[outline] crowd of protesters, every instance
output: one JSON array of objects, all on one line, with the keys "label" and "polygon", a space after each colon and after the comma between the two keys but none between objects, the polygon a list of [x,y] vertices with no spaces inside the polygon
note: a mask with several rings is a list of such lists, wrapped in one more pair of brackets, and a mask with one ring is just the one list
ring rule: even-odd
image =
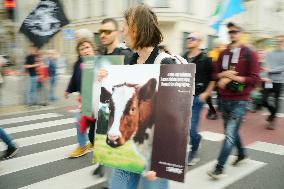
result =
[{"label": "crowd of protesters", "polygon": [[[230,39],[230,44],[226,45],[217,40],[214,43],[214,48],[208,54],[201,50],[202,36],[199,32],[193,32],[188,35],[187,40],[187,47],[188,51],[182,56],[188,63],[196,64],[195,94],[193,102],[189,145],[191,145],[191,150],[188,156],[188,166],[195,165],[199,160],[197,153],[202,137],[198,132],[199,128],[198,124],[203,106],[207,102],[209,109],[206,117],[213,120],[218,119],[218,112],[212,104],[211,95],[212,90],[216,90],[218,97],[218,109],[221,113],[224,124],[224,131],[225,137],[215,168],[208,171],[208,175],[215,179],[221,178],[224,174],[224,168],[233,147],[237,147],[237,156],[232,165],[237,166],[248,157],[243,145],[239,132],[251,98],[250,94],[254,88],[260,85],[264,85],[263,94],[262,105],[268,108],[271,113],[267,120],[269,124],[268,128],[275,129],[275,119],[278,106],[278,100],[283,81],[284,66],[283,47],[283,36],[276,37],[277,45],[277,49],[266,55],[265,61],[266,65],[260,65],[256,50],[241,43],[240,41],[243,28],[237,24],[230,22],[227,26]],[[101,26],[99,31],[101,43],[103,44],[105,50],[97,52],[103,55],[125,55],[124,64],[134,65],[135,64],[153,64],[160,52],[165,52],[170,54],[171,49],[160,44],[163,38],[159,28],[157,18],[154,12],[148,7],[144,5],[139,5],[130,9],[125,12],[122,32],[127,49],[119,47],[119,28],[117,22],[113,19],[106,19],[101,22]],[[113,169],[111,175],[108,179],[108,188],[113,189],[117,188],[126,189],[133,189],[138,187],[139,181],[143,189],[167,189],[169,186],[167,179],[157,178],[155,172],[151,170],[146,171],[142,175],[118,169]],[[92,147],[93,141],[91,145],[86,144],[86,137],[82,146],[78,136],[79,150],[75,149],[76,155],[71,153],[70,157],[78,157],[84,154]],[[76,62],[74,69],[73,75],[68,88],[66,93],[75,92],[70,90],[70,86],[75,76],[78,87],[80,87],[81,77],[74,75],[80,69]],[[267,104],[267,97],[271,93],[275,93],[276,100],[274,105]],[[106,70],[101,69],[98,76],[100,81],[108,74]],[[176,63],[171,58],[164,58],[161,63],[170,64]],[[260,78],[260,70],[267,74],[265,77]],[[104,168],[100,166],[94,171],[98,173]],[[90,126],[89,132],[94,133],[95,127]],[[83,47],[79,41],[77,45],[77,50]],[[77,128],[82,123],[78,117],[78,121]],[[82,133],[77,129],[77,134],[79,137]],[[79,58],[84,55],[78,51]],[[94,52],[93,45],[90,51]],[[271,84],[270,88],[264,87]],[[76,91],[81,92],[79,88]]]}]

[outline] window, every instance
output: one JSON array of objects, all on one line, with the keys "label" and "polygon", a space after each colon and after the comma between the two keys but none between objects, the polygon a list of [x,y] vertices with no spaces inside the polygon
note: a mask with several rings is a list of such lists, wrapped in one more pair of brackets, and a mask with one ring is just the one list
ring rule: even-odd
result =
[{"label": "window", "polygon": [[165,8],[169,7],[169,3],[168,0],[155,0],[155,2],[154,6],[160,8]]},{"label": "window", "polygon": [[143,0],[125,0],[126,6],[126,8],[128,8],[135,5],[140,4],[144,3],[143,2]]},{"label": "window", "polygon": [[106,3],[105,0],[100,0],[101,13],[100,16],[105,16],[106,14],[106,10],[105,12],[106,5],[105,7]]},{"label": "window", "polygon": [[186,0],[186,13],[191,14],[193,14],[193,0]]},{"label": "window", "polygon": [[93,9],[92,4],[92,0],[88,0],[86,4],[87,16],[87,18],[91,18],[93,16],[92,13],[92,7]]}]

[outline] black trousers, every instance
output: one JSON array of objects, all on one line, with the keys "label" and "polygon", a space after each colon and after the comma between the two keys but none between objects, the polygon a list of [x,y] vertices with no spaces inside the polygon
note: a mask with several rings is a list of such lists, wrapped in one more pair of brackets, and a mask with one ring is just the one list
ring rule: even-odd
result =
[{"label": "black trousers", "polygon": [[217,113],[213,105],[211,96],[209,96],[206,101],[207,105],[208,103],[209,108],[209,112],[207,113],[211,112],[209,113],[216,114]]},{"label": "black trousers", "polygon": [[95,131],[96,122],[90,122],[90,126],[88,136],[90,143],[94,145]]},{"label": "black trousers", "polygon": [[[263,106],[267,108],[269,111],[271,115],[269,116],[268,121],[273,121],[276,116],[277,111],[279,107],[279,99],[280,95],[283,85],[282,83],[273,83],[273,88],[266,89],[264,88],[262,92],[263,94]],[[274,99],[273,103],[269,102],[269,97],[272,96],[274,97]]]}]

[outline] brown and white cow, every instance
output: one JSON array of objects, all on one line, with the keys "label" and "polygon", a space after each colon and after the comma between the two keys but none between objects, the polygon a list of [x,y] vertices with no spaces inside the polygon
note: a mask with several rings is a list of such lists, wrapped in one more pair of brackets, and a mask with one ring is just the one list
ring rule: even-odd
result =
[{"label": "brown and white cow", "polygon": [[134,142],[141,144],[148,138],[148,134],[146,132],[146,128],[152,128],[154,121],[154,109],[156,101],[156,87],[157,83],[156,79],[152,78],[147,83],[142,86],[126,83],[114,86],[111,93],[104,88],[102,88],[102,93],[100,101],[103,103],[109,102],[109,106],[110,112],[107,139],[106,141],[109,146],[114,147],[118,147],[122,145],[127,141],[133,137]]}]

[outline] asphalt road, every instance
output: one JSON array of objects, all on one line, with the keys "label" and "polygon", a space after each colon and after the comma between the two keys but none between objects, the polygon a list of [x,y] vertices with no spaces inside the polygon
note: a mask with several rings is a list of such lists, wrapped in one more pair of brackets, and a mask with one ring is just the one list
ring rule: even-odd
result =
[{"label": "asphalt road", "polygon": [[[68,159],[67,154],[76,147],[76,133],[74,127],[74,106],[66,106],[61,108],[39,109],[30,110],[19,113],[12,113],[4,115],[0,115],[0,127],[4,128],[13,137],[20,147],[19,153],[12,159],[0,162],[0,189],[29,188],[87,188],[100,189],[106,185],[107,178],[102,178],[91,175],[96,166],[92,164],[92,151],[82,157],[75,159]],[[170,182],[170,189],[219,189],[223,188],[230,189],[284,189],[284,184],[283,180],[284,176],[284,118],[278,118],[277,125],[277,129],[273,131],[265,129],[265,112],[254,113],[247,114],[241,130],[241,135],[248,152],[250,158],[246,163],[239,167],[234,168],[228,163],[225,170],[226,177],[218,181],[211,180],[206,174],[207,171],[213,168],[221,146],[223,137],[222,132],[222,120],[213,121],[205,119],[206,109],[202,115],[200,131],[203,136],[202,147],[199,153],[201,160],[196,166],[189,167],[185,183]],[[5,146],[0,143],[0,155],[5,150]],[[231,156],[229,162],[233,160],[234,156]]]}]

